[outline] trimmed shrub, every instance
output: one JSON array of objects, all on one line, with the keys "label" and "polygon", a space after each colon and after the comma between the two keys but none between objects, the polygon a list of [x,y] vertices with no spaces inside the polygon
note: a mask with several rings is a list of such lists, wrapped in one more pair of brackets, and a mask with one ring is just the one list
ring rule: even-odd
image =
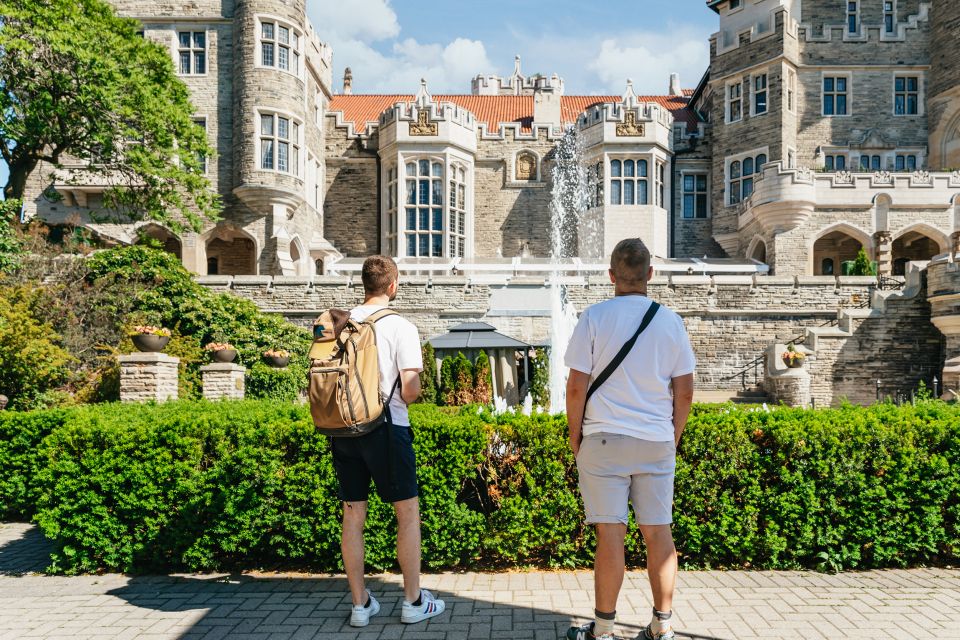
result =
[{"label": "trimmed shrub", "polygon": [[[26,516],[37,503],[36,521],[56,543],[52,569],[66,572],[203,570],[287,566],[339,571],[340,510],[326,437],[316,434],[305,406],[261,401],[213,403],[183,401],[159,405],[108,405],[26,413],[0,413],[0,494],[6,516]],[[780,409],[770,412],[698,407],[682,441],[677,464],[674,531],[682,565],[689,568],[837,569],[896,567],[957,562],[960,545],[960,407],[920,401],[914,406],[845,407],[821,411]],[[411,408],[421,487],[425,564],[428,568],[529,566],[586,567],[592,562],[593,533],[584,520],[563,416],[493,416],[472,406],[458,411],[417,404]],[[368,563],[376,570],[394,567],[395,524],[391,508],[372,497],[366,539]],[[628,564],[643,564],[645,550],[634,527],[628,537]]]},{"label": "trimmed shrub", "polygon": [[440,377],[440,387],[439,389],[440,399],[445,406],[455,406],[455,362],[454,358],[450,356],[446,356],[441,360]]},{"label": "trimmed shrub", "polygon": [[473,401],[479,404],[490,404],[493,399],[493,392],[492,375],[489,358],[485,351],[481,351],[477,357],[474,365],[473,380],[473,393],[474,397]]},{"label": "trimmed shrub", "polygon": [[474,402],[473,376],[473,366],[462,352],[459,352],[453,362],[453,376],[454,380],[453,393],[453,405],[458,406],[464,406]]},{"label": "trimmed shrub", "polygon": [[423,370],[420,375],[421,389],[419,400],[420,403],[434,404],[438,404],[438,393],[437,370],[435,350],[428,341],[422,348],[422,356],[424,365]]},{"label": "trimmed shrub", "polygon": [[534,404],[543,407],[547,407],[550,401],[549,384],[549,358],[547,349],[540,347],[535,349],[535,357],[530,363],[532,368],[529,392],[532,395]]}]

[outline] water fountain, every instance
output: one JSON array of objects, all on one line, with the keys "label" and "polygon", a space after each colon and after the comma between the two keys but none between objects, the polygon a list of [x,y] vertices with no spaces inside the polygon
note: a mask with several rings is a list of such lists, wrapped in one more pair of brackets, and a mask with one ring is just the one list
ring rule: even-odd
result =
[{"label": "water fountain", "polygon": [[553,185],[551,205],[551,271],[549,278],[551,313],[549,364],[549,393],[550,411],[556,413],[565,411],[566,382],[567,372],[564,362],[565,351],[577,321],[577,311],[568,300],[566,288],[563,282],[565,271],[565,259],[571,257],[577,249],[577,226],[589,203],[589,194],[587,173],[582,161],[582,143],[575,128],[570,126],[555,148],[555,160],[552,172]]}]

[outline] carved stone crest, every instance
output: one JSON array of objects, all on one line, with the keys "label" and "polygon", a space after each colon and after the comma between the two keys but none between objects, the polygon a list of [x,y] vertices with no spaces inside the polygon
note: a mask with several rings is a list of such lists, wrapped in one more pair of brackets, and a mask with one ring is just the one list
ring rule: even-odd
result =
[{"label": "carved stone crest", "polygon": [[951,173],[950,182],[950,186],[955,186],[960,185],[960,170],[956,170]]},{"label": "carved stone crest", "polygon": [[854,177],[852,173],[848,171],[838,171],[835,175],[834,180],[834,184],[853,184],[854,180]]},{"label": "carved stone crest", "polygon": [[409,125],[409,136],[438,136],[438,125],[429,121],[429,114],[427,109],[419,109],[416,123],[411,122]]},{"label": "carved stone crest", "polygon": [[808,182],[813,180],[814,173],[813,170],[807,167],[799,167],[795,170],[796,172],[797,180],[802,181]]},{"label": "carved stone crest", "polygon": [[515,180],[520,181],[531,181],[536,180],[537,176],[536,163],[536,159],[533,154],[524,152],[519,154],[517,157],[515,171]]},{"label": "carved stone crest", "polygon": [[873,184],[893,184],[893,178],[892,174],[888,171],[878,171],[873,173]]},{"label": "carved stone crest", "polygon": [[623,123],[617,124],[616,129],[616,136],[620,137],[633,136],[641,136],[645,135],[645,124],[636,122],[636,115],[634,111],[629,110],[625,112]]},{"label": "carved stone crest", "polygon": [[912,183],[920,185],[927,185],[931,184],[931,177],[929,172],[920,170],[916,171],[912,174]]}]

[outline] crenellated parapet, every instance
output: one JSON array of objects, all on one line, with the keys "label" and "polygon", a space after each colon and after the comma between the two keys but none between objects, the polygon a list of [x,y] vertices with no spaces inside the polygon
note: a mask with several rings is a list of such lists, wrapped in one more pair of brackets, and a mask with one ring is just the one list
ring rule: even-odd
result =
[{"label": "crenellated parapet", "polygon": [[381,113],[378,122],[381,150],[388,149],[394,144],[415,143],[420,145],[451,144],[471,153],[476,152],[477,138],[477,120],[472,112],[452,102],[435,101],[427,91],[426,80],[421,82],[420,91],[412,102],[398,102]]}]

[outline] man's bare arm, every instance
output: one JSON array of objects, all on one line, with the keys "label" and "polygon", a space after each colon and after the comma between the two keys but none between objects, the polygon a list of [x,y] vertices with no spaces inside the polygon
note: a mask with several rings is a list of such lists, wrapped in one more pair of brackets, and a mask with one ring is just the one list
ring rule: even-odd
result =
[{"label": "man's bare arm", "polygon": [[401,397],[406,404],[412,404],[419,398],[421,391],[421,384],[418,370],[412,369],[405,369],[400,372],[401,384]]},{"label": "man's bare arm", "polygon": [[683,432],[686,426],[693,400],[694,380],[693,373],[673,378],[672,379],[673,403],[673,418],[675,438],[675,443],[678,447]]},{"label": "man's bare arm", "polygon": [[582,438],[582,421],[584,413],[587,392],[590,378],[590,374],[570,369],[566,389],[566,409],[570,435],[570,444],[575,456],[578,455]]}]

